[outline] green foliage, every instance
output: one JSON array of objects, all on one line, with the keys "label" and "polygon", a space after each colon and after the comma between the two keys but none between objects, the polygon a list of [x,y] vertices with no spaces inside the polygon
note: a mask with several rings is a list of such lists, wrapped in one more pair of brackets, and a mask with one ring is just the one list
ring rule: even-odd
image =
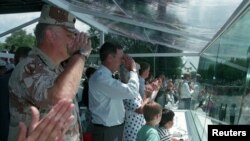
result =
[{"label": "green foliage", "polygon": [[[241,79],[243,78],[244,79],[246,75],[246,71],[240,70],[239,68],[230,66],[227,64],[233,64],[241,66],[247,68],[247,60],[245,59],[232,58],[226,62],[214,64],[210,64],[207,70],[202,68],[200,68],[199,72],[204,80],[208,83],[221,84],[225,83],[225,82],[229,84],[230,83],[236,82],[239,81],[245,81]],[[216,79],[214,81],[213,79],[214,75]],[[212,62],[215,63],[217,62]]]},{"label": "green foliage", "polygon": [[93,51],[92,49],[92,54],[97,54],[98,52],[98,48],[100,44],[100,33],[97,31],[99,30],[97,30],[92,27],[88,30],[88,31],[92,45]]},{"label": "green foliage", "polygon": [[6,42],[6,46],[9,46],[6,48],[10,49],[11,46],[20,47],[26,46],[27,47],[34,47],[35,45],[35,37],[31,34],[27,34],[25,30],[19,30],[17,31],[12,33],[11,36],[7,37],[5,41]]},{"label": "green foliage", "polygon": [[4,43],[0,43],[0,50],[6,49],[5,48],[6,44]]},{"label": "green foliage", "polygon": [[182,63],[182,59],[179,57],[160,57],[156,58],[156,74],[164,74],[170,78],[174,79],[179,78],[182,72],[182,69],[181,71],[180,67]]},{"label": "green foliage", "polygon": [[[237,81],[238,80],[244,78],[244,77],[246,74],[247,73],[237,68],[232,67],[225,64],[220,63],[219,65],[218,63],[217,69],[217,73],[216,71],[217,77],[217,79],[221,80],[225,80],[229,82]],[[234,60],[232,59],[229,61],[228,62],[239,65],[243,65],[246,64],[246,59],[244,63],[243,60],[239,59]]]}]

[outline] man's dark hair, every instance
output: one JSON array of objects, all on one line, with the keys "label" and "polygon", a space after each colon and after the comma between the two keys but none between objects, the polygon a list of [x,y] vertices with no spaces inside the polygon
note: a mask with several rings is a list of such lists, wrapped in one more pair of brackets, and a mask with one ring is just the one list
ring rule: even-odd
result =
[{"label": "man's dark hair", "polygon": [[139,63],[140,65],[139,74],[140,76],[143,72],[149,68],[150,68],[150,64],[146,62],[141,62]]},{"label": "man's dark hair", "polygon": [[92,74],[96,71],[96,68],[92,67],[88,67],[85,72],[85,74],[87,78],[88,80]]},{"label": "man's dark hair", "polygon": [[114,57],[117,51],[118,50],[120,49],[121,50],[123,49],[121,45],[113,43],[107,42],[105,42],[101,47],[99,52],[100,58],[102,62],[106,59],[109,54],[112,54]]},{"label": "man's dark hair", "polygon": [[173,119],[175,115],[173,111],[168,109],[163,109],[162,113],[162,117],[160,122],[159,125],[161,127],[163,127],[167,122],[172,121],[173,121]]}]

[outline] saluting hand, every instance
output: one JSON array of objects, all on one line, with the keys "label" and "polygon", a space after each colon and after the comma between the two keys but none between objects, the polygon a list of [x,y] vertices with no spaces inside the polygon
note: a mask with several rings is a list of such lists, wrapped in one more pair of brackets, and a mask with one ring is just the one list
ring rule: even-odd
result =
[{"label": "saluting hand", "polygon": [[136,64],[133,58],[126,54],[125,53],[123,57],[124,61],[124,64],[127,70],[132,71],[136,71]]},{"label": "saluting hand", "polygon": [[77,51],[82,50],[82,51],[87,58],[90,54],[92,50],[91,44],[91,40],[88,37],[86,33],[81,32],[74,37],[76,38],[74,38],[69,46],[67,46],[68,53],[70,56],[74,54]]}]

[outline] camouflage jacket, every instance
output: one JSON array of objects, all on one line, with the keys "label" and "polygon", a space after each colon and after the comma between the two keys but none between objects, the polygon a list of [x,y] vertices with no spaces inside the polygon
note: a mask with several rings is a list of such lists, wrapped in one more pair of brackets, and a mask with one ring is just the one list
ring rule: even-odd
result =
[{"label": "camouflage jacket", "polygon": [[[60,74],[63,70],[62,66],[55,66],[51,61],[46,54],[44,54],[39,48],[34,48],[29,54],[29,56],[23,60],[17,65],[12,74],[9,81],[10,99],[10,124],[9,141],[16,140],[18,132],[18,125],[21,120],[28,126],[31,120],[31,115],[30,106],[34,106],[38,108],[42,117],[50,110],[51,106],[47,96],[48,88],[52,87],[56,79]],[[73,123],[66,133],[65,140],[72,141],[77,141],[81,140],[81,136],[79,114],[79,110],[77,105],[76,106],[73,112],[75,119]],[[76,99],[74,103],[76,104]]]}]

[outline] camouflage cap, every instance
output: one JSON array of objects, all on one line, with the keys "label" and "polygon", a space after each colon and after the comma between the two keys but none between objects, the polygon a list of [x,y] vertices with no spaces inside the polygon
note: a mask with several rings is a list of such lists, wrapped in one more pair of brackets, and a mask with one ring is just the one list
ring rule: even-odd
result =
[{"label": "camouflage cap", "polygon": [[77,28],[76,30],[74,23],[75,24],[76,19],[74,15],[70,13],[69,12],[57,7],[49,5],[44,5],[42,9],[39,21],[39,23],[43,23],[48,24],[62,26],[66,27],[69,31],[74,32],[78,32]]}]

